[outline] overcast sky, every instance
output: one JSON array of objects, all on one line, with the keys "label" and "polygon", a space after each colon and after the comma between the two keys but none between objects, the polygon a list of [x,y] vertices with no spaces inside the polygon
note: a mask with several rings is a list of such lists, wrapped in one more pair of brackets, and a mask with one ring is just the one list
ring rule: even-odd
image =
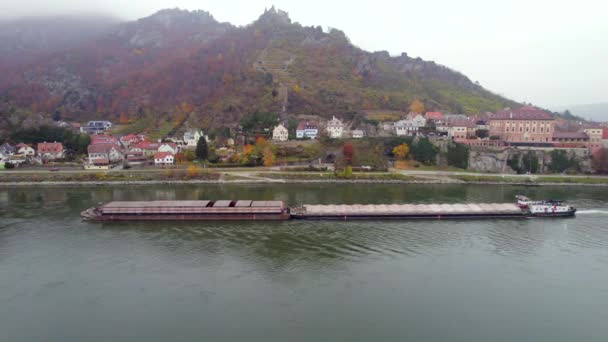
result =
[{"label": "overcast sky", "polygon": [[11,17],[52,14],[93,13],[100,12],[114,15],[128,21],[149,15],[160,9],[178,7],[186,9],[201,9],[209,11],[220,21],[227,21],[237,25],[245,25],[256,19],[265,9],[273,5],[288,12],[292,20],[304,24],[342,29],[356,46],[369,50],[386,50],[395,55],[406,52],[411,56],[435,61],[461,72],[493,91],[519,101],[531,102],[540,106],[554,108],[576,104],[608,102],[608,0],[602,0],[414,0],[333,1],[325,0],[184,0],[180,1],[158,0],[105,0],[101,1],[81,0],[0,0],[0,15]]}]

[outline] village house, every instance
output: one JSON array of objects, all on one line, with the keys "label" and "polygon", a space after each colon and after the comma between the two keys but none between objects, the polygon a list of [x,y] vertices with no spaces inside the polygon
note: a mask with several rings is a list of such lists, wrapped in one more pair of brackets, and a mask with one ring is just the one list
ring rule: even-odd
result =
[{"label": "village house", "polygon": [[296,132],[296,138],[301,139],[316,139],[318,135],[319,130],[318,129],[318,125],[316,122],[312,121],[306,121],[304,122],[300,122],[297,127]]},{"label": "village house", "polygon": [[332,120],[328,121],[326,129],[327,133],[330,138],[337,139],[342,138],[344,127],[344,125],[341,120],[338,119],[334,116],[332,116]]},{"label": "village house", "polygon": [[160,152],[168,152],[175,155],[176,154],[179,152],[179,148],[176,143],[171,143],[173,142],[169,143],[161,143],[157,151]]},{"label": "village house", "polygon": [[51,143],[44,142],[37,145],[37,155],[41,158],[47,160],[53,160],[60,159],[64,158],[64,153],[63,144],[55,142]]},{"label": "village house", "polygon": [[603,147],[608,148],[608,127],[604,127],[603,129],[602,142]]},{"label": "village house", "polygon": [[586,133],[582,132],[554,132],[552,138],[552,142],[555,147],[564,147],[577,148],[586,147],[589,141],[589,137]]},{"label": "village house", "polygon": [[101,160],[106,160],[110,163],[116,163],[124,160],[124,156],[123,152],[119,146],[115,144],[109,143],[104,143],[100,144],[93,144],[89,145],[87,149],[88,155],[88,164],[95,164]]},{"label": "village house", "polygon": [[443,113],[439,112],[426,112],[424,116],[427,121],[433,121],[436,125],[439,124],[443,123],[445,119]]},{"label": "village house", "polygon": [[354,130],[352,130],[351,133],[352,138],[357,139],[364,138],[365,134],[366,133],[362,130],[358,129]]},{"label": "village house", "polygon": [[288,139],[288,132],[287,127],[286,129],[284,125],[280,124],[276,125],[273,130],[272,140],[277,141],[287,141]]},{"label": "village house", "polygon": [[108,121],[89,121],[85,126],[81,126],[80,128],[80,132],[82,133],[91,134],[99,134],[104,132],[112,127],[112,123]]},{"label": "village house", "polygon": [[31,146],[23,143],[21,143],[16,146],[17,150],[17,154],[22,155],[26,157],[31,157],[35,156],[36,152]]},{"label": "village house", "polygon": [[201,137],[204,137],[207,142],[209,142],[209,140],[207,136],[205,136],[202,130],[191,130],[186,132],[185,132],[183,137],[184,145],[188,148],[196,148],[197,144]]},{"label": "village house", "polygon": [[407,115],[406,119],[412,121],[413,125],[419,129],[425,127],[426,125],[426,119],[422,114],[412,112]]},{"label": "village house", "polygon": [[87,170],[109,170],[111,166],[111,165],[110,161],[106,158],[97,158],[90,160],[84,164],[84,169]]},{"label": "village house", "polygon": [[426,120],[421,114],[412,112],[408,114],[404,120],[397,121],[394,125],[394,130],[396,135],[399,136],[413,135],[417,135],[420,129],[426,126]]},{"label": "village house", "polygon": [[175,162],[175,157],[172,153],[168,152],[156,152],[154,155],[154,161],[155,165],[159,166],[162,165],[173,165]]},{"label": "village house", "polygon": [[464,140],[475,135],[476,126],[474,121],[468,119],[466,120],[450,120],[448,124],[448,137],[456,141],[460,140]]},{"label": "village house", "polygon": [[531,106],[525,106],[515,110],[507,108],[492,115],[489,120],[490,130],[490,136],[497,136],[501,139],[509,143],[529,144],[540,143],[549,143],[553,140],[554,127],[555,123],[553,118],[550,113]]},{"label": "village house", "polygon": [[128,147],[144,141],[146,141],[146,137],[142,134],[129,134],[124,136],[123,136],[119,139],[123,146]]},{"label": "village house", "polygon": [[589,142],[588,140],[587,146],[591,153],[595,153],[598,150],[602,148],[603,144],[602,145],[603,133],[603,128],[598,125],[594,125],[583,129],[583,131],[589,138]]},{"label": "village house", "polygon": [[14,146],[8,143],[3,143],[5,144],[0,145],[0,154],[6,158],[13,155],[17,152],[17,148]]},{"label": "village house", "polygon": [[413,122],[410,120],[401,120],[394,123],[394,130],[396,135],[399,136],[414,135],[417,131],[417,127],[414,127]]},{"label": "village house", "polygon": [[96,134],[90,136],[91,142],[91,144],[113,144],[120,145],[120,141],[117,137],[109,135],[103,134]]},{"label": "village house", "polygon": [[160,146],[160,143],[156,143],[148,142],[144,141],[132,146],[128,149],[129,154],[137,153],[141,153],[145,156],[153,156],[158,150]]}]

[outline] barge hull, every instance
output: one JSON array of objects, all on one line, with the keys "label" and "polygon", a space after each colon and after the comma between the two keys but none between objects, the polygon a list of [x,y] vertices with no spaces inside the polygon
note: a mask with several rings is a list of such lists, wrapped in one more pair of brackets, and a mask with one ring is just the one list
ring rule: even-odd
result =
[{"label": "barge hull", "polygon": [[257,215],[252,214],[244,215],[237,215],[221,214],[217,215],[209,214],[203,215],[101,215],[89,216],[81,215],[87,220],[101,222],[135,221],[260,221],[267,220],[271,221],[278,220],[286,220],[290,218],[290,214],[279,214]]}]

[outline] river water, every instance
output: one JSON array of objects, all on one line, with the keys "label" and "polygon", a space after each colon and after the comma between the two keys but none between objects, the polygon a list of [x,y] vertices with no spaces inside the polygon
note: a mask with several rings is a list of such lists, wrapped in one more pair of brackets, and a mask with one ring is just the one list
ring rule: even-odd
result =
[{"label": "river water", "polygon": [[[535,187],[443,185],[328,185],[233,185],[40,188],[0,188],[0,341],[451,341],[608,341],[608,188],[575,187]],[[281,199],[292,205],[307,203],[405,203],[508,202],[519,192],[537,198],[561,198],[580,208],[575,219],[523,219],[459,221],[325,222],[298,221],[239,223],[230,222],[144,223],[103,224],[82,222],[78,212],[100,202],[117,200],[188,199]]]}]

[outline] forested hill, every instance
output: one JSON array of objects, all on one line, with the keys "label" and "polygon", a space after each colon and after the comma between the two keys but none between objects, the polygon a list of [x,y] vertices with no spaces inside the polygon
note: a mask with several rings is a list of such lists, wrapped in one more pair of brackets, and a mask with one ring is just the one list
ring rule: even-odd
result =
[{"label": "forested hill", "polygon": [[324,31],[319,27],[305,27],[291,21],[286,13],[272,8],[250,25],[240,27],[218,22],[209,12],[169,9],[136,21],[117,24],[109,29],[100,30],[95,36],[59,50],[49,49],[46,55],[37,50],[37,58],[26,65],[11,65],[10,71],[0,80],[1,110],[9,108],[48,113],[60,112],[64,118],[83,120],[95,117],[132,122],[144,119],[157,125],[179,125],[192,120],[203,127],[234,124],[245,114],[255,111],[273,111],[285,115],[306,113],[324,116],[338,115],[372,109],[405,110],[415,98],[424,102],[426,109],[473,114],[515,105],[512,101],[491,93],[465,76],[441,65],[403,54],[394,58],[386,52],[367,52],[351,44],[346,35],[338,30]]}]

